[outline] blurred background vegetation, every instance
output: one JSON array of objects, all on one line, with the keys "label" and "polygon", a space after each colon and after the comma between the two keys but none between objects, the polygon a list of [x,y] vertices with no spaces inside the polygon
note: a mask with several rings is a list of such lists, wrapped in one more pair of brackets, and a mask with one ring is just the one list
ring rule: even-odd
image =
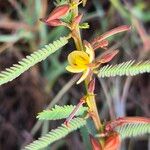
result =
[{"label": "blurred background vegetation", "polygon": [[[65,69],[67,56],[71,50],[74,50],[74,43],[71,41],[68,45],[63,48],[63,51],[58,51],[43,62],[37,65],[13,81],[0,87],[0,150],[17,150],[33,140],[46,133],[51,129],[56,127],[61,122],[37,122],[36,118],[36,114],[48,106],[53,107],[56,103],[60,105],[69,104],[77,104],[84,92],[84,87],[81,85],[74,85],[75,79]],[[82,31],[82,38],[90,41],[92,38],[120,25],[126,24],[132,26],[131,32],[119,34],[108,39],[111,43],[111,48],[118,48],[120,51],[119,55],[110,63],[114,64],[133,59],[138,60],[145,60],[150,58],[150,2],[146,0],[109,0],[88,0],[85,8],[80,7],[80,10],[84,15],[82,22],[89,22],[90,28]],[[52,28],[47,26],[39,21],[39,18],[46,17],[54,7],[53,0],[0,0],[0,70],[10,66],[27,55],[39,49],[44,45],[49,43],[68,33],[67,29],[63,27]],[[150,117],[150,75],[144,74],[133,77],[119,77],[96,80],[97,87],[96,92],[97,103],[100,115],[103,120],[110,120],[120,116],[139,116]],[[55,150],[77,150],[90,149],[87,142],[84,138],[86,133],[83,128],[80,132],[84,139],[81,139],[80,133],[74,133],[63,139],[53,144],[50,149]],[[136,139],[128,139],[123,143],[122,150],[146,150],[150,149],[150,139],[147,135]]]}]

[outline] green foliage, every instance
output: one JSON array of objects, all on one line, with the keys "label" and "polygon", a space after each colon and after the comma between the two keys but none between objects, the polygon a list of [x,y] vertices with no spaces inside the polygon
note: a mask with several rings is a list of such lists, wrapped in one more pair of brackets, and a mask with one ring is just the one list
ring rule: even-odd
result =
[{"label": "green foliage", "polygon": [[146,134],[150,134],[150,123],[144,123],[140,122],[142,123],[138,122],[140,123],[131,123],[125,124],[122,126],[117,127],[115,130],[120,134],[122,139],[129,137],[133,137],[142,135]]},{"label": "green foliage", "polygon": [[88,29],[90,27],[88,23],[86,22],[79,25],[80,30],[81,29]]},{"label": "green foliage", "polygon": [[[87,128],[87,123],[86,126],[83,127],[80,129],[80,133],[86,150],[92,150],[92,146],[90,141],[89,133]],[[88,122],[87,122],[88,123]]]},{"label": "green foliage", "polygon": [[[55,120],[67,118],[71,113],[75,107],[76,106],[70,105],[61,106],[55,105],[55,107],[50,110],[44,110],[44,111],[39,113],[37,117],[39,120]],[[83,115],[84,112],[88,110],[88,108],[86,107],[81,107],[78,111],[76,115],[76,116],[80,116]]]},{"label": "green foliage", "polygon": [[73,13],[71,12],[69,12],[69,13],[61,18],[62,21],[66,23],[71,23],[73,17]]},{"label": "green foliage", "polygon": [[64,124],[63,124],[59,127],[53,130],[52,130],[48,133],[32,143],[25,147],[26,150],[38,150],[43,148],[60,139],[66,136],[73,131],[78,129],[86,125],[86,120],[85,120],[81,118],[76,118],[72,120],[71,121],[69,125],[69,127],[68,127]]},{"label": "green foliage", "polygon": [[107,65],[101,68],[98,73],[98,76],[103,78],[104,77],[113,77],[119,75],[117,76],[121,76],[125,75],[128,76],[132,76],[143,73],[150,72],[150,60],[145,61],[136,63],[133,63],[136,61],[130,61],[124,62],[120,64],[112,65]]},{"label": "green foliage", "polygon": [[56,6],[65,5],[63,4],[68,4],[69,2],[69,0],[55,0],[54,5]]},{"label": "green foliage", "polygon": [[20,75],[31,67],[45,59],[51,54],[53,53],[60,48],[66,44],[67,44],[68,40],[66,39],[68,38],[62,37],[60,39],[55,41],[51,44],[47,45],[45,45],[45,47],[40,50],[39,50],[28,56],[25,57],[27,58],[23,58],[20,62],[19,60],[18,64],[13,64],[13,66],[9,68],[6,68],[4,72],[3,70],[0,74],[0,85],[1,85],[10,81],[11,81]]}]

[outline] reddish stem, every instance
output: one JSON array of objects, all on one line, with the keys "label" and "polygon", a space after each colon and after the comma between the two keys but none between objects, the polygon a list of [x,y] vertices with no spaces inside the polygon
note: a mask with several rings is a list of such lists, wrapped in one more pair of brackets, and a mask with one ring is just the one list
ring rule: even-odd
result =
[{"label": "reddish stem", "polygon": [[80,101],[71,113],[64,123],[66,126],[69,126],[70,121],[72,120],[80,108],[85,102],[85,99],[83,98],[81,98]]}]

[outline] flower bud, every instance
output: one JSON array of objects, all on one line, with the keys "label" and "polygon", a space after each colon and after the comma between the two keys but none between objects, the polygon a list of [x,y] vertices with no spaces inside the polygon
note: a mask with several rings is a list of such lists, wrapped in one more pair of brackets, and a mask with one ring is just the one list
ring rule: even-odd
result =
[{"label": "flower bud", "polygon": [[74,18],[72,22],[72,28],[75,28],[80,22],[83,16],[83,14],[80,14]]},{"label": "flower bud", "polygon": [[90,140],[92,145],[92,149],[95,150],[102,150],[102,147],[98,141],[91,135],[90,136]]},{"label": "flower bud", "polygon": [[101,63],[106,63],[112,60],[119,51],[117,50],[115,50],[110,52],[104,53],[100,58],[99,57],[97,61]]},{"label": "flower bud", "polygon": [[92,44],[93,49],[95,50],[99,48],[103,48],[107,47],[109,43],[108,40],[103,40],[99,42],[94,42],[96,43]]},{"label": "flower bud", "polygon": [[70,6],[66,4],[59,6],[54,9],[50,14],[46,20],[46,22],[48,22],[52,20],[56,20],[61,18],[62,17],[67,14],[70,9]]},{"label": "flower bud", "polygon": [[89,82],[88,87],[88,91],[89,93],[93,93],[95,88],[95,78]]},{"label": "flower bud", "polygon": [[62,5],[55,8],[50,14],[47,19],[41,18],[40,21],[45,22],[47,25],[52,26],[58,26],[65,25],[65,23],[64,23],[60,20],[61,18],[62,17],[68,13],[70,9],[70,6],[66,4],[64,5]]},{"label": "flower bud", "polygon": [[105,150],[118,150],[119,147],[121,143],[121,141],[120,137],[118,133],[115,132],[107,138],[105,142],[104,149]]},{"label": "flower bud", "polygon": [[61,21],[59,20],[54,20],[50,21],[49,23],[46,23],[50,26],[61,26],[65,24]]}]

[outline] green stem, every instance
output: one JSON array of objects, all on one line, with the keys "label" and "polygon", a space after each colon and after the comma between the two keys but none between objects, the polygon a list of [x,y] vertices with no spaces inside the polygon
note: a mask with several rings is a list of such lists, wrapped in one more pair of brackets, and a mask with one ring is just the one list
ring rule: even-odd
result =
[{"label": "green stem", "polygon": [[[95,96],[91,96],[89,96],[88,103],[90,104],[89,107],[90,110],[93,115],[92,116],[93,121],[98,132],[101,132],[102,130],[102,125],[98,112],[96,103],[95,98]],[[76,29],[72,31],[72,35],[74,36],[72,36],[74,40],[77,50],[83,50],[83,44],[81,38],[81,36],[80,31],[78,26]],[[88,93],[88,89],[87,88],[91,78],[92,78],[92,74],[91,77],[90,77],[85,80],[85,85],[87,93],[87,94],[92,94]],[[78,7],[76,7],[76,8],[72,10],[72,11],[75,17],[76,16],[78,15]],[[103,148],[104,143],[103,140],[100,139],[99,141],[101,144]],[[75,2],[77,3],[80,1],[78,0],[71,0],[71,2]],[[93,95],[95,94],[94,93],[91,93],[94,94]]]}]

